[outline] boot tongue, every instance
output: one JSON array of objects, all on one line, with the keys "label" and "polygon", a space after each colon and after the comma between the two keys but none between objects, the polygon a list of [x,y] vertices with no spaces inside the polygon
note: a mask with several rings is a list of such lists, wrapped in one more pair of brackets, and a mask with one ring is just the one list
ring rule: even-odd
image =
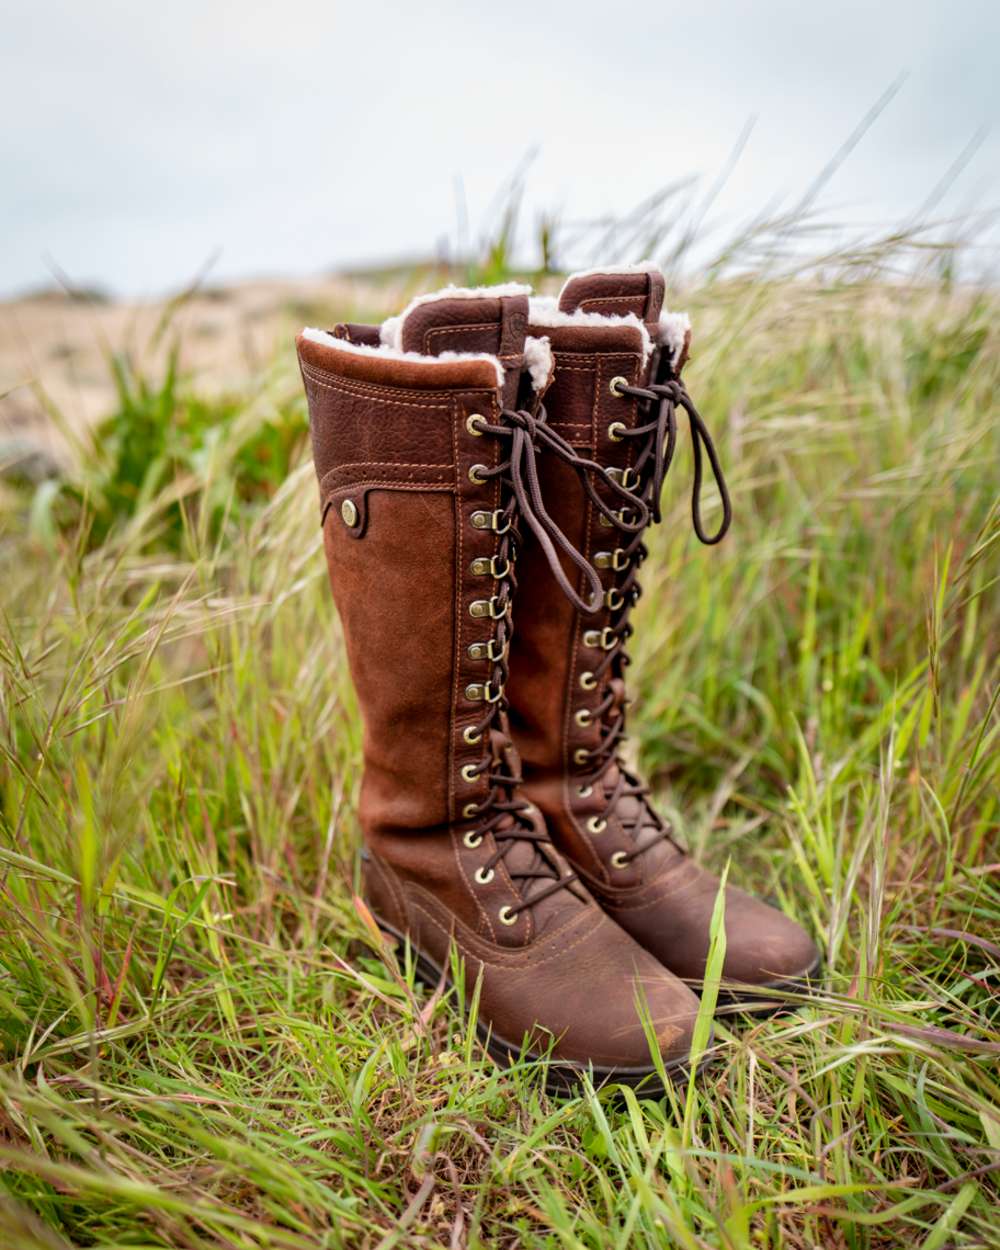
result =
[{"label": "boot tongue", "polygon": [[402,316],[399,331],[399,345],[402,350],[417,352],[423,355],[439,355],[446,352],[485,353],[499,357],[505,372],[504,403],[514,406],[523,363],[528,319],[527,288],[511,287],[513,293],[488,295],[453,288],[415,300]]},{"label": "boot tongue", "polygon": [[571,276],[562,288],[559,299],[559,310],[566,313],[579,311],[608,315],[620,315],[633,314],[646,323],[648,329],[655,334],[662,309],[665,289],[663,274],[654,266],[622,270],[590,271]]}]

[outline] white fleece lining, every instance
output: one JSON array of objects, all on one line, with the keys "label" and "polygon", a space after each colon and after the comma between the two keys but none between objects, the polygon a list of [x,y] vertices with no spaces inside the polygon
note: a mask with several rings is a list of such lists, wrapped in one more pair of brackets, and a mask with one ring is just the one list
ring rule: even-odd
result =
[{"label": "white fleece lining", "polygon": [[554,360],[549,337],[530,337],[525,338],[524,353],[524,362],[529,374],[533,390],[537,392],[544,389],[552,375],[554,367]]},{"label": "white fleece lining", "polygon": [[502,387],[504,383],[504,371],[500,362],[495,356],[485,353],[473,353],[446,351],[434,356],[428,356],[416,352],[404,351],[384,343],[378,346],[355,344],[343,339],[336,338],[327,332],[307,326],[301,333],[306,340],[364,357],[397,360],[428,366],[444,361],[479,361],[489,363],[495,371],[497,387]]},{"label": "white fleece lining", "polygon": [[554,297],[536,297],[531,300],[529,306],[529,320],[533,325],[546,327],[581,326],[611,327],[627,325],[639,331],[642,342],[644,363],[648,361],[653,349],[653,342],[645,325],[634,313],[620,314],[602,314],[578,309],[571,313],[560,310]]},{"label": "white fleece lining", "polygon": [[690,316],[685,312],[674,312],[664,311],[660,316],[657,334],[658,341],[670,351],[671,364],[676,366],[683,349],[691,328]]}]

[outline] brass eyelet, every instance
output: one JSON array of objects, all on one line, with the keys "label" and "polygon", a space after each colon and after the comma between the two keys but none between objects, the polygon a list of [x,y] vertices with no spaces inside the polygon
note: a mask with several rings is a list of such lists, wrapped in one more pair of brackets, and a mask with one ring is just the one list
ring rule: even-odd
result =
[{"label": "brass eyelet", "polygon": [[492,638],[487,641],[481,641],[470,644],[467,650],[469,658],[476,661],[490,661],[496,664],[505,658],[507,648],[506,644],[500,644],[498,639]]},{"label": "brass eyelet", "polygon": [[585,646],[606,650],[610,650],[615,644],[615,633],[609,626],[599,630],[588,630],[584,632],[583,641]]},{"label": "brass eyelet", "polygon": [[500,535],[507,533],[511,527],[511,520],[505,517],[504,511],[499,509],[491,512],[479,510],[473,512],[470,517],[470,522],[473,527],[480,530],[491,530]]},{"label": "brass eyelet", "polygon": [[470,745],[478,744],[482,739],[482,733],[476,730],[474,726],[467,726],[463,731],[463,738],[466,743]]},{"label": "brass eyelet", "polygon": [[480,774],[479,764],[467,764],[462,766],[461,771],[461,776],[464,781],[471,784],[477,780]]},{"label": "brass eyelet", "polygon": [[611,379],[609,385],[609,390],[612,395],[617,398],[627,398],[619,388],[629,386],[628,379],[619,375]]},{"label": "brass eyelet", "polygon": [[628,428],[623,422],[615,421],[610,423],[607,429],[607,435],[610,440],[614,442],[621,442],[628,429]]},{"label": "brass eyelet", "polygon": [[488,471],[488,466],[481,464],[473,464],[468,471],[468,477],[471,482],[475,484],[483,484],[488,479],[480,474]]},{"label": "brass eyelet", "polygon": [[581,798],[586,798],[593,794],[593,786],[589,784],[583,784],[576,787],[577,795]]},{"label": "brass eyelet", "polygon": [[624,468],[612,467],[606,471],[609,478],[610,478],[624,488],[629,489],[637,485],[639,480],[638,475],[630,465]]},{"label": "brass eyelet", "polygon": [[480,868],[475,871],[474,878],[477,884],[485,885],[492,881],[495,874],[492,868],[486,869]]},{"label": "brass eyelet", "polygon": [[470,573],[475,576],[488,576],[490,572],[490,557],[478,557],[473,559],[470,565]]},{"label": "brass eyelet", "polygon": [[584,748],[578,748],[574,750],[573,756],[574,762],[581,765],[587,763],[590,757],[590,751]]},{"label": "brass eyelet", "polygon": [[606,592],[604,599],[605,606],[610,610],[615,611],[621,608],[625,602],[624,596],[615,588],[613,587]]},{"label": "brass eyelet", "polygon": [[484,683],[470,683],[465,689],[465,697],[472,702],[481,702],[496,703],[502,696],[502,686],[494,690],[492,682]]},{"label": "brass eyelet", "polygon": [[483,834],[475,830],[469,830],[463,836],[463,845],[469,849],[475,849],[479,847],[483,840]]},{"label": "brass eyelet", "polygon": [[625,852],[621,851],[617,851],[611,856],[610,861],[612,866],[618,869],[623,869],[627,868],[630,862]]},{"label": "brass eyelet", "polygon": [[479,427],[479,423],[483,423],[484,419],[481,414],[473,413],[468,416],[465,423],[467,431],[473,436],[480,437],[484,435],[485,430]]},{"label": "brass eyelet", "polygon": [[518,913],[505,904],[498,912],[498,917],[501,923],[508,926],[514,925],[517,920]]},{"label": "brass eyelet", "polygon": [[498,595],[493,595],[489,600],[474,600],[469,607],[469,615],[476,619],[487,618],[497,620],[509,615],[511,604],[509,599],[501,603]]},{"label": "brass eyelet", "polygon": [[463,819],[472,819],[480,814],[479,804],[475,803],[469,803],[463,806],[462,813]]},{"label": "brass eyelet", "polygon": [[598,551],[593,558],[594,566],[599,569],[611,569],[619,572],[627,568],[628,560],[625,550],[621,548],[616,548],[611,551]]},{"label": "brass eyelet", "polygon": [[592,671],[586,670],[580,674],[579,685],[586,690],[591,690],[597,687],[597,680],[595,675]]},{"label": "brass eyelet", "polygon": [[575,713],[574,717],[576,724],[582,727],[587,727],[592,723],[593,717],[591,712],[585,708],[581,708]]},{"label": "brass eyelet", "polygon": [[587,830],[592,834],[601,834],[607,827],[607,820],[596,816],[591,816],[586,823]]}]

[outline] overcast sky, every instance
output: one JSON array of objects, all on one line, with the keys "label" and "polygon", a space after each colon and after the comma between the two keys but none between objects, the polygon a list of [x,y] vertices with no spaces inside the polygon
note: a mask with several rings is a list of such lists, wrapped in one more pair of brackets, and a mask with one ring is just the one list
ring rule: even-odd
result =
[{"label": "overcast sky", "polygon": [[138,295],[162,292],[190,277],[217,250],[212,278],[314,273],[360,260],[429,252],[456,232],[456,179],[461,178],[473,234],[484,223],[495,192],[529,149],[539,148],[530,175],[529,210],[552,209],[576,218],[623,212],[675,177],[694,174],[711,184],[750,118],[757,118],[749,143],[712,213],[728,229],[774,201],[792,204],[881,94],[903,73],[907,77],[888,109],[827,187],[823,203],[829,215],[881,223],[915,210],[979,131],[983,141],[938,212],[1000,204],[1000,4],[965,0],[840,0],[632,2],[378,3],[175,0],[160,5],[127,0],[6,0],[0,48],[0,296],[50,281],[49,256],[75,280]]}]

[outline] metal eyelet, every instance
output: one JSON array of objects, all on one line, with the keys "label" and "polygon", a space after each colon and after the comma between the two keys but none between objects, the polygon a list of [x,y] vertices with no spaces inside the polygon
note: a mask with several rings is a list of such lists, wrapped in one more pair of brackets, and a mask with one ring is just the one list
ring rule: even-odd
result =
[{"label": "metal eyelet", "polygon": [[576,787],[577,795],[581,798],[586,798],[593,794],[593,786],[589,784],[583,784]]},{"label": "metal eyelet", "polygon": [[597,816],[592,816],[586,823],[587,830],[592,834],[599,834],[607,828],[607,820]]},{"label": "metal eyelet", "polygon": [[615,611],[621,608],[625,602],[624,596],[614,587],[607,591],[604,597],[605,606],[610,610]]},{"label": "metal eyelet", "polygon": [[472,819],[476,817],[480,814],[479,804],[475,803],[468,803],[463,807],[462,812],[463,819]]},{"label": "metal eyelet", "polygon": [[583,641],[585,646],[606,650],[610,650],[615,644],[616,635],[610,627],[605,627],[600,630],[588,630],[584,632]]},{"label": "metal eyelet", "polygon": [[490,557],[477,557],[470,563],[470,572],[477,576],[491,576],[496,580],[502,580],[508,576],[511,570],[511,563],[509,559],[494,555]]},{"label": "metal eyelet", "polygon": [[514,925],[517,920],[518,913],[507,905],[503,905],[498,912],[498,917],[501,923],[508,926]]},{"label": "metal eyelet", "polygon": [[608,477],[609,477],[624,488],[629,489],[637,485],[639,480],[638,475],[631,466],[623,468],[612,467],[606,470]]},{"label": "metal eyelet", "polygon": [[474,600],[469,607],[469,614],[474,618],[479,619],[488,617],[495,620],[501,619],[509,614],[511,605],[510,600],[500,603],[499,597],[495,595],[487,600]]},{"label": "metal eyelet", "polygon": [[482,739],[482,733],[476,730],[474,726],[467,726],[463,731],[463,738],[466,743],[470,745],[478,744]]},{"label": "metal eyelet", "polygon": [[612,551],[602,551],[595,553],[593,560],[594,566],[599,569],[611,569],[615,571],[623,571],[627,566],[628,562],[626,552],[621,548],[616,548]]},{"label": "metal eyelet", "polygon": [[478,424],[485,421],[481,414],[473,413],[468,416],[465,423],[467,431],[473,436],[480,437],[484,435],[485,429],[479,428]]},{"label": "metal eyelet", "polygon": [[465,833],[462,840],[465,847],[469,849],[475,849],[479,847],[483,840],[483,834],[475,830],[470,830]]},{"label": "metal eyelet", "polygon": [[617,851],[611,856],[610,861],[611,865],[618,869],[623,869],[627,868],[630,862],[625,852],[621,851]]},{"label": "metal eyelet", "polygon": [[487,478],[480,475],[482,473],[488,472],[488,466],[481,464],[473,464],[468,471],[468,479],[475,484],[482,484],[486,482]]},{"label": "metal eyelet", "polygon": [[491,530],[501,535],[507,533],[511,527],[510,519],[505,519],[503,510],[485,511],[478,510],[471,513],[470,522],[474,529]]},{"label": "metal eyelet", "polygon": [[575,713],[574,717],[576,724],[582,727],[587,727],[592,723],[593,717],[591,712],[585,708],[581,708]]},{"label": "metal eyelet", "polygon": [[504,659],[507,648],[506,644],[500,645],[498,639],[492,638],[485,642],[474,642],[468,648],[467,653],[470,659],[478,661],[486,660],[497,663]]},{"label": "metal eyelet", "polygon": [[611,379],[609,385],[609,390],[612,395],[617,398],[628,398],[621,390],[620,387],[624,387],[629,385],[628,379],[619,375]]},{"label": "metal eyelet", "polygon": [[461,771],[461,776],[464,781],[471,784],[477,780],[480,774],[479,764],[467,764],[462,766]]},{"label": "metal eyelet", "polygon": [[486,869],[480,868],[475,871],[474,878],[477,884],[485,885],[492,881],[495,875],[493,868]]},{"label": "metal eyelet", "polygon": [[629,429],[623,422],[615,421],[610,423],[607,429],[607,435],[610,440],[614,442],[620,442]]},{"label": "metal eyelet", "polygon": [[597,680],[595,675],[592,671],[586,670],[580,674],[579,685],[586,690],[591,690],[597,687]]},{"label": "metal eyelet", "polygon": [[574,762],[581,765],[587,763],[590,757],[590,751],[584,748],[578,748],[574,751],[573,756]]},{"label": "metal eyelet", "polygon": [[465,697],[472,702],[481,702],[496,703],[502,696],[502,686],[494,690],[492,682],[484,683],[470,683],[465,689]]}]

